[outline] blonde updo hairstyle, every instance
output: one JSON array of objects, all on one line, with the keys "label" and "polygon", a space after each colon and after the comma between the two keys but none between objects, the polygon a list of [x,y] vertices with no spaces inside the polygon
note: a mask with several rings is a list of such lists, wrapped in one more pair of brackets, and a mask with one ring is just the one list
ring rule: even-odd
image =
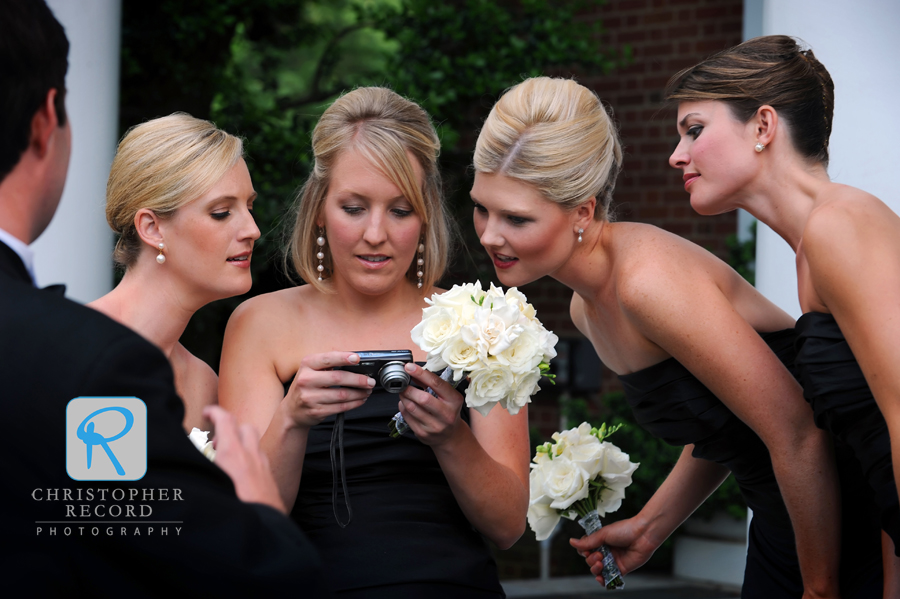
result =
[{"label": "blonde updo hairstyle", "polygon": [[533,186],[547,199],[570,211],[592,198],[596,198],[595,220],[607,219],[616,179],[622,163],[622,150],[615,126],[599,98],[595,93],[569,79],[539,77],[526,80],[508,90],[493,107],[478,137],[474,155],[475,171],[491,174],[500,174]]},{"label": "blonde updo hairstyle", "polygon": [[127,269],[135,264],[144,244],[135,228],[135,217],[138,211],[145,208],[151,210],[161,218],[168,218],[179,208],[204,195],[243,157],[243,145],[240,139],[217,128],[211,123],[183,113],[174,114],[151,120],[131,128],[120,142],[112,164],[107,187],[106,217],[109,224],[118,237],[114,253],[115,262]]},{"label": "blonde updo hairstyle", "polygon": [[[437,164],[440,143],[429,116],[420,106],[388,89],[379,87],[362,87],[340,96],[323,114],[312,134],[313,169],[297,196],[295,222],[288,241],[285,258],[301,278],[321,292],[333,293],[327,279],[333,274],[333,264],[327,246],[324,251],[322,281],[318,280],[318,220],[322,213],[334,165],[342,152],[353,148],[369,161],[402,192],[424,223],[424,240],[423,293],[430,289],[444,273],[450,248],[450,231],[443,204],[441,179]],[[420,186],[407,151],[418,161],[425,179]],[[419,268],[414,258],[407,272],[407,279],[416,283]]]}]

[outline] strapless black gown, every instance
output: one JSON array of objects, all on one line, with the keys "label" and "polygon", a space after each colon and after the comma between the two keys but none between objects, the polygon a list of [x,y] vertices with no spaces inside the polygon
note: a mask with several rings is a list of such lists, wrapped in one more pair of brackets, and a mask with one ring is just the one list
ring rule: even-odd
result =
[{"label": "strapless black gown", "polygon": [[804,394],[814,410],[816,425],[830,432],[850,447],[874,493],[880,512],[880,525],[893,539],[896,550],[900,556],[900,502],[894,478],[889,432],[883,416],[877,405],[861,370],[834,317],[830,314],[811,312],[803,315],[796,324],[797,367]]},{"label": "strapless black gown", "polygon": [[[291,515],[319,552],[325,568],[325,578],[339,597],[448,599],[462,597],[505,597],[499,582],[496,565],[483,537],[469,523],[456,501],[432,449],[416,440],[411,431],[398,439],[389,438],[387,424],[398,409],[398,396],[376,389],[363,406],[345,413],[344,440],[346,480],[353,511],[352,522],[345,528],[338,527],[332,507],[332,471],[329,451],[334,420],[332,416],[310,430],[299,492]],[[339,494],[338,513],[346,520],[343,496]],[[468,409],[463,405],[463,417],[468,421]]]},{"label": "strapless black gown", "polygon": [[[694,445],[693,456],[726,466],[733,474],[747,504],[753,511],[748,538],[748,550],[742,594],[742,598],[800,598],[803,590],[791,522],[776,481],[768,450],[759,437],[673,357],[638,372],[620,376],[628,402],[639,424],[655,436],[674,446]],[[842,579],[842,597],[881,597],[882,571],[879,530],[871,517],[872,497],[858,491],[863,485],[842,451],[838,459],[844,496],[841,575]],[[790,367],[794,357],[794,330],[761,334],[764,340],[783,363]]]}]

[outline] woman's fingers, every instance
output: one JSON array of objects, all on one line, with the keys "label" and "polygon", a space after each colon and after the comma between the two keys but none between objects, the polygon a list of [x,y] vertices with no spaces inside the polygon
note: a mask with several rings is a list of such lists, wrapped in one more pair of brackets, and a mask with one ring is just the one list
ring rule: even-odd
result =
[{"label": "woman's fingers", "polygon": [[355,352],[337,351],[333,351],[315,354],[311,354],[304,357],[301,363],[301,367],[306,366],[314,370],[328,370],[342,366],[359,364],[359,357]]},{"label": "woman's fingers", "polygon": [[348,387],[364,389],[372,389],[375,385],[375,380],[366,375],[333,368],[350,365],[356,362],[347,361],[349,357],[355,357],[358,362],[358,355],[345,352],[328,352],[330,353],[312,355],[304,359],[292,385],[296,387]]},{"label": "woman's fingers", "polygon": [[454,387],[449,383],[436,374],[423,368],[416,364],[411,362],[404,365],[406,371],[412,379],[416,380],[424,387],[429,387],[439,396],[443,397],[450,391],[455,391]]}]

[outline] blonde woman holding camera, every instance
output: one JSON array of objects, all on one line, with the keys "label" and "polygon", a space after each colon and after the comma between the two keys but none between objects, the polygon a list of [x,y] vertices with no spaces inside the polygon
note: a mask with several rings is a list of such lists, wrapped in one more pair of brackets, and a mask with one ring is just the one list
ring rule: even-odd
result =
[{"label": "blonde woman holding camera", "polygon": [[[350,350],[411,350],[415,360],[424,361],[425,355],[409,337],[446,266],[450,235],[442,204],[437,158],[439,142],[428,115],[417,105],[384,88],[361,88],[345,94],[324,112],[313,134],[314,169],[298,197],[298,211],[289,247],[290,262],[307,284],[254,298],[237,308],[227,328],[221,367],[221,403],[259,431],[286,504],[293,507],[292,516],[322,554],[327,576],[342,597],[502,597],[496,567],[482,535],[506,549],[523,534],[528,498],[528,448],[527,410],[513,416],[496,409],[487,418],[464,407],[461,393],[414,362],[404,368],[417,386],[433,388],[435,397],[412,385],[398,395],[384,391],[368,376],[339,369],[357,364],[359,356]],[[387,424],[399,408],[413,432],[398,439],[389,438]],[[343,437],[332,435],[343,419]]]}]

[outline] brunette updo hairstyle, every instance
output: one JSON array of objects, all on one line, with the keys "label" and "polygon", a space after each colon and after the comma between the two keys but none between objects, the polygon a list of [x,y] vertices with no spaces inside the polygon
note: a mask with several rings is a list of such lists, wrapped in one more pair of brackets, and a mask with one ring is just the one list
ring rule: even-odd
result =
[{"label": "brunette updo hairstyle", "polygon": [[508,90],[495,104],[485,122],[477,140],[474,156],[474,167],[477,172],[503,175],[533,186],[545,198],[570,211],[592,198],[596,198],[595,220],[607,219],[616,179],[622,163],[622,150],[614,123],[597,95],[571,79],[536,77],[524,81]]},{"label": "brunette updo hairstyle", "polygon": [[[334,273],[330,252],[325,251],[323,281],[319,281],[317,253],[320,249],[316,242],[319,232],[316,222],[323,210],[334,166],[342,152],[354,149],[366,158],[403,193],[423,222],[424,265],[420,267],[414,258],[409,267],[406,278],[416,283],[419,268],[423,273],[423,292],[427,291],[442,277],[447,264],[451,241],[450,226],[444,210],[441,179],[437,164],[440,142],[429,115],[418,105],[387,88],[377,87],[361,87],[341,96],[323,113],[312,134],[313,169],[296,198],[296,215],[287,245],[284,266],[291,266],[304,281],[324,293],[335,292],[327,279]],[[424,175],[422,183],[417,180],[409,155],[419,163]]]},{"label": "brunette updo hairstyle", "polygon": [[688,101],[720,100],[729,105],[736,119],[742,122],[748,122],[762,105],[771,105],[787,123],[791,141],[800,154],[827,167],[829,157],[828,143],[832,127],[834,104],[834,84],[828,72],[809,49],[803,51],[795,38],[782,35],[771,35],[752,39],[717,54],[673,76],[666,86],[666,99],[679,102]]}]

